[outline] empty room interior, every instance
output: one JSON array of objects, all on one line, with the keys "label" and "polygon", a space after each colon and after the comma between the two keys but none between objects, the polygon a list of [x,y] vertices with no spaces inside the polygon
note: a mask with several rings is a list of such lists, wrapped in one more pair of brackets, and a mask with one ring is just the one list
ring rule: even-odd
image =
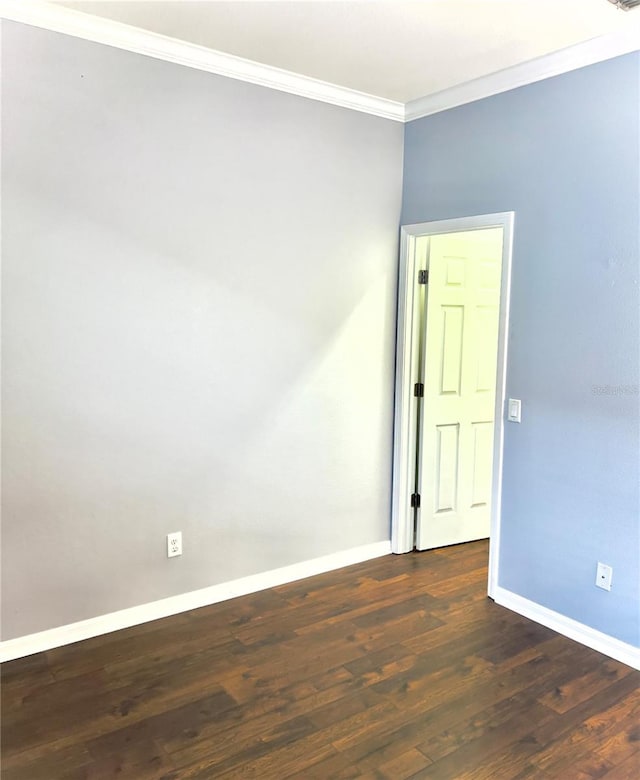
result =
[{"label": "empty room interior", "polygon": [[1,90],[2,412],[1,590],[1,776],[7,780],[281,778],[638,780],[640,769],[640,1],[623,0],[426,0],[422,2],[4,2],[0,4]]}]

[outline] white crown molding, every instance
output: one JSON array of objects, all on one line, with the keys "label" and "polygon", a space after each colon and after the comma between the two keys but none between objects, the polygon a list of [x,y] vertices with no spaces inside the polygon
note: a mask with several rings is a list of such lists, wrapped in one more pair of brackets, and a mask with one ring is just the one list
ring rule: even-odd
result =
[{"label": "white crown molding", "polygon": [[186,593],[74,623],[0,642],[0,663],[98,636],[187,611],[292,582],[386,555],[391,553],[391,541],[383,541],[349,549],[328,555]]},{"label": "white crown molding", "polygon": [[396,121],[404,122],[404,107],[402,103],[382,98],[235,56],[113,21],[37,0],[0,0],[0,18],[38,27],[204,71]]},{"label": "white crown molding", "polygon": [[640,648],[622,641],[529,600],[501,587],[497,587],[494,594],[496,603],[557,632],[562,635],[578,642],[640,671]]},{"label": "white crown molding", "polygon": [[633,27],[629,30],[599,37],[529,61],[409,102],[405,106],[405,122],[431,115],[481,99],[517,88],[621,55],[640,50],[640,27]]},{"label": "white crown molding", "polygon": [[487,97],[640,49],[640,28],[633,19],[628,30],[603,36],[488,75],[406,103],[386,99],[224,53],[162,35],[39,0],[0,0],[0,18],[23,23],[170,62],[396,121],[406,122],[431,115]]}]

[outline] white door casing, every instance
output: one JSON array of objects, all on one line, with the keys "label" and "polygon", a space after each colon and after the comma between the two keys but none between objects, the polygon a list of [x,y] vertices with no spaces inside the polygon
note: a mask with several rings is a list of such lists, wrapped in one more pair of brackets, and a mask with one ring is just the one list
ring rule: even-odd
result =
[{"label": "white door casing", "polygon": [[416,435],[418,423],[418,404],[413,392],[420,364],[420,297],[425,288],[418,284],[418,271],[426,267],[430,241],[433,236],[490,228],[502,228],[502,237],[500,309],[497,348],[493,448],[491,473],[489,584],[488,593],[492,595],[497,585],[500,535],[500,513],[507,349],[507,329],[509,318],[510,277],[514,216],[513,211],[410,225],[401,227],[401,242],[398,297],[398,313],[394,445],[394,461],[392,503],[392,550],[396,553],[409,552],[414,546],[414,510],[411,506],[411,494],[415,491]]}]

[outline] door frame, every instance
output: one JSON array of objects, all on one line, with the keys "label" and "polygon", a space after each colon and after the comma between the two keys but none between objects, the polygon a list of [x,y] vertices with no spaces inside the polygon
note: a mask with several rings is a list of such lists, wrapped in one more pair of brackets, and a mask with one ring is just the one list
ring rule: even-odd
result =
[{"label": "door frame", "polygon": [[402,226],[399,265],[393,468],[391,544],[393,553],[407,553],[414,548],[414,511],[409,504],[414,488],[416,450],[417,408],[413,392],[414,383],[418,380],[420,321],[419,313],[420,289],[418,282],[418,271],[427,267],[427,258],[421,256],[421,238],[442,234],[463,232],[496,227],[503,227],[502,272],[498,344],[492,486],[488,594],[493,597],[498,581],[498,570],[500,534],[504,426],[506,411],[506,379],[513,229],[515,213],[511,211],[413,224]]}]

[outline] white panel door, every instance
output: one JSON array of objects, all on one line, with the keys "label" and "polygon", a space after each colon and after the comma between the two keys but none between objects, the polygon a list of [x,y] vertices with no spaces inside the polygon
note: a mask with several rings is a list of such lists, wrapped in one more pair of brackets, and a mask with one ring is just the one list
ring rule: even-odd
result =
[{"label": "white panel door", "polygon": [[425,323],[424,388],[421,425],[421,452],[418,465],[418,490],[422,504],[417,512],[416,546],[421,550],[489,537],[490,528],[491,496],[497,356],[499,327],[503,232],[502,227],[481,230],[433,236],[430,241],[429,270]]}]

